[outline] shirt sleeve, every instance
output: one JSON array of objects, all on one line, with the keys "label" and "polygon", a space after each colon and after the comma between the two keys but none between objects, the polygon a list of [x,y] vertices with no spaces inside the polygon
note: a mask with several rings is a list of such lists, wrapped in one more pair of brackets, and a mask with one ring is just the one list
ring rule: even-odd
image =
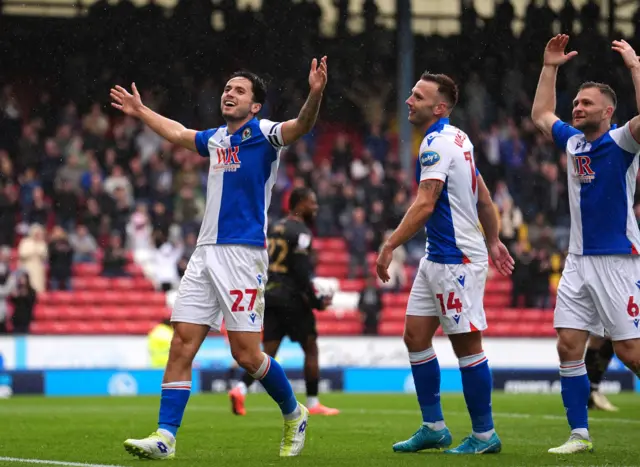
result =
[{"label": "shirt sleeve", "polygon": [[274,122],[267,119],[262,119],[259,123],[261,131],[265,137],[273,147],[278,148],[285,146],[282,136],[282,122]]},{"label": "shirt sleeve", "polygon": [[209,130],[200,131],[196,132],[195,138],[195,142],[198,153],[203,157],[210,157],[210,153],[208,147],[208,143],[209,139],[213,136],[216,130],[214,129],[207,129]]},{"label": "shirt sleeve", "polygon": [[445,182],[448,175],[453,156],[452,152],[456,150],[447,141],[442,138],[436,138],[426,149],[419,154],[420,174],[420,182],[430,179],[435,179]]},{"label": "shirt sleeve", "polygon": [[561,120],[557,120],[552,127],[552,135],[554,142],[559,149],[565,152],[569,138],[577,134],[581,134],[581,132],[575,128],[565,122]]},{"label": "shirt sleeve", "polygon": [[631,131],[628,121],[624,126],[614,129],[610,131],[610,135],[617,145],[625,151],[632,154],[637,154],[640,150],[640,142],[636,141]]}]

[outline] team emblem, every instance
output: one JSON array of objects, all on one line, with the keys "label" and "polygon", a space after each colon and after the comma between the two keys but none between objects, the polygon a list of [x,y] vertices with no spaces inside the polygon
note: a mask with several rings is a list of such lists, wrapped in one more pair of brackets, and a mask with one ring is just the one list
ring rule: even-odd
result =
[{"label": "team emblem", "polygon": [[245,129],[242,134],[242,141],[244,141],[248,139],[252,136],[252,133],[250,128],[245,128]]},{"label": "team emblem", "polygon": [[440,162],[440,157],[438,153],[434,151],[424,151],[420,156],[420,164],[424,167],[428,167],[433,166]]}]

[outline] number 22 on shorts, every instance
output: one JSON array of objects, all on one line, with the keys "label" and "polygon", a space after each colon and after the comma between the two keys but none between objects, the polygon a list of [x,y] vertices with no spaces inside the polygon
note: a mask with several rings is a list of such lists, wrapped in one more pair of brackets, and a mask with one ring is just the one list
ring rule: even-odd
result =
[{"label": "number 22 on shorts", "polygon": [[231,312],[241,312],[245,311],[245,307],[241,305],[245,294],[250,295],[250,301],[248,307],[246,311],[253,311],[254,306],[258,292],[258,289],[246,289],[243,291],[238,289],[234,289],[229,291],[230,295],[236,298],[232,306]]}]

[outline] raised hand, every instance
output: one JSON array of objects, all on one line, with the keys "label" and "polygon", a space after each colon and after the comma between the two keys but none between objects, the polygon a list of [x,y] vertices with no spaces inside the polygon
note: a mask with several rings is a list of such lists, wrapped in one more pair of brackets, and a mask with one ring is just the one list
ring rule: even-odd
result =
[{"label": "raised hand", "polygon": [[322,93],[327,83],[328,75],[327,62],[327,58],[325,55],[320,61],[318,65],[318,60],[314,58],[311,65],[311,69],[309,75],[309,83],[311,92]]},{"label": "raised hand", "polygon": [[136,117],[139,113],[143,106],[140,95],[134,82],[132,84],[132,88],[133,94],[129,93],[126,89],[118,85],[111,89],[110,94],[112,101],[111,105],[117,109],[128,115]]},{"label": "raised hand", "polygon": [[569,40],[569,36],[564,34],[559,34],[554,37],[548,42],[544,52],[544,66],[560,66],[562,65],[577,55],[578,55],[578,51],[572,51],[566,54],[565,51],[566,46]]},{"label": "raised hand", "polygon": [[514,268],[514,261],[505,245],[501,241],[497,241],[489,245],[489,253],[491,258],[499,273],[505,276],[511,275]]},{"label": "raised hand", "polygon": [[626,66],[630,69],[640,67],[640,62],[639,58],[636,54],[635,50],[623,39],[619,41],[615,39],[612,43],[612,50],[617,51],[621,55]]}]

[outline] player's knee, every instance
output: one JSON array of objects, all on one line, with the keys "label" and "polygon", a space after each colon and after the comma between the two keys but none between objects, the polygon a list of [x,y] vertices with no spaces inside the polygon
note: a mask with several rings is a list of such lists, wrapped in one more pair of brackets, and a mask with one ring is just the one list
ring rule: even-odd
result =
[{"label": "player's knee", "polygon": [[571,338],[567,336],[560,335],[557,344],[557,349],[559,357],[561,362],[581,360],[583,356],[585,348],[584,343]]},{"label": "player's knee", "polygon": [[241,367],[251,374],[255,373],[259,370],[261,366],[264,361],[264,354],[261,352],[256,352],[247,348],[242,348],[238,349],[232,349],[232,356],[237,363]]},{"label": "player's knee", "polygon": [[404,335],[404,341],[407,348],[409,352],[419,352],[426,349],[430,348],[432,346],[431,339],[426,336],[422,333],[417,332],[410,328],[405,328]]},{"label": "player's knee", "polygon": [[191,336],[175,332],[172,338],[170,353],[170,358],[177,359],[193,359],[198,351],[199,343],[195,338],[191,338]]}]

